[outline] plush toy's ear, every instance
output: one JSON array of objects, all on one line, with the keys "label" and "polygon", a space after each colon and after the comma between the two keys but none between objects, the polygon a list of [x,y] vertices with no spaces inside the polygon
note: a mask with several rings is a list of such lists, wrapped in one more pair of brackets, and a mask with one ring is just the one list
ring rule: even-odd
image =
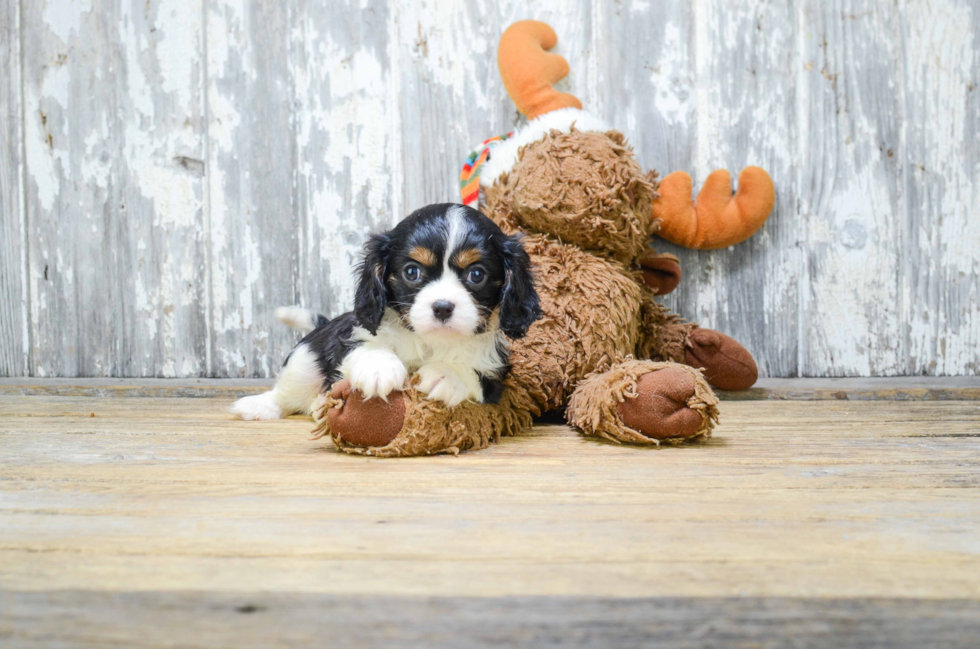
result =
[{"label": "plush toy's ear", "polygon": [[369,331],[372,335],[376,334],[387,305],[387,291],[385,283],[387,268],[387,261],[391,240],[388,234],[373,234],[364,245],[364,258],[359,270],[359,278],[355,294],[354,313],[360,325]]},{"label": "plush toy's ear", "polygon": [[548,53],[557,43],[557,36],[550,26],[542,22],[530,20],[513,23],[502,35],[498,47],[498,67],[504,85],[519,111],[531,120],[545,113],[562,108],[583,108],[581,103],[575,96],[555,90],[551,85],[569,75],[569,65],[561,55]]},{"label": "plush toy's ear", "polygon": [[523,247],[520,235],[506,237],[501,248],[504,261],[505,278],[500,301],[500,328],[510,339],[518,339],[524,336],[529,328],[541,315],[539,298],[534,286],[530,260]]},{"label": "plush toy's ear", "polygon": [[768,173],[761,168],[749,166],[743,169],[739,176],[737,191],[732,195],[730,173],[726,170],[716,170],[709,175],[697,197],[696,201],[692,201],[692,179],[686,172],[675,172],[663,178],[658,189],[659,197],[653,202],[652,217],[660,222],[658,236],[684,247],[699,249],[716,249],[734,245],[748,238],[764,224],[774,207],[775,197],[774,185]]}]

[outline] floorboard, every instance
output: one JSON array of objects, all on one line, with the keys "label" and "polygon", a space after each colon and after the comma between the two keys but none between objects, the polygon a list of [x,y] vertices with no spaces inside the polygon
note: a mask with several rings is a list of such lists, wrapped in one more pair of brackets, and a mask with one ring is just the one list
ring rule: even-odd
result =
[{"label": "floorboard", "polygon": [[228,398],[105,398],[0,395],[0,644],[7,646],[298,646],[332,634],[340,646],[448,646],[469,633],[469,646],[563,646],[584,647],[681,646],[695,636],[703,647],[831,646],[972,646],[980,626],[980,401],[736,401],[725,403],[718,433],[707,443],[650,450],[588,440],[563,425],[543,425],[482,452],[445,457],[386,460],[346,456],[308,435],[312,422],[298,417],[276,422],[238,422],[225,412]]}]

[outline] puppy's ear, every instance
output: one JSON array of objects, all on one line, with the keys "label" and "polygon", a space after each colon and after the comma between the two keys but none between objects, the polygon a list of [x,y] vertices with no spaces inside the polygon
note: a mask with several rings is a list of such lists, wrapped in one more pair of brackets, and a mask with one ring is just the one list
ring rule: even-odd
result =
[{"label": "puppy's ear", "polygon": [[532,323],[541,317],[539,298],[534,286],[530,259],[523,247],[520,235],[505,237],[501,251],[504,262],[505,280],[501,295],[500,306],[500,328],[511,340],[523,337]]},{"label": "puppy's ear", "polygon": [[369,331],[372,335],[376,334],[386,308],[387,300],[387,291],[385,281],[388,255],[390,251],[391,239],[387,233],[371,235],[364,247],[364,258],[360,267],[358,283],[355,294],[354,314],[360,325]]}]

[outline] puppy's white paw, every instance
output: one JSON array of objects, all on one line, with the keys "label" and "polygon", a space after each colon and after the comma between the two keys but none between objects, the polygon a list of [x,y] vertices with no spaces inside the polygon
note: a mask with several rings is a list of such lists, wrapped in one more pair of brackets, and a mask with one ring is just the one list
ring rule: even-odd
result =
[{"label": "puppy's white paw", "polygon": [[401,360],[390,351],[382,350],[372,350],[362,353],[355,364],[351,365],[348,377],[353,388],[359,391],[367,399],[375,397],[385,398],[393,391],[403,388],[408,375],[407,371]]},{"label": "puppy's white paw", "polygon": [[263,420],[278,419],[282,417],[282,410],[277,401],[273,391],[269,391],[262,394],[241,398],[232,404],[229,408],[229,412],[244,420]]},{"label": "puppy's white paw", "polygon": [[444,364],[438,363],[431,363],[421,367],[417,373],[420,378],[418,390],[427,394],[430,399],[441,401],[452,408],[467,399],[469,395],[469,390],[466,384],[457,374]]}]

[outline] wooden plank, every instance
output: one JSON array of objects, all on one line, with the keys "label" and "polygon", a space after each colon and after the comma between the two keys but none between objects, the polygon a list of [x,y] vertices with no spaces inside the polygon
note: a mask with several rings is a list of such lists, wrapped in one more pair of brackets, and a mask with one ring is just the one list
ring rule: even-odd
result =
[{"label": "wooden plank", "polygon": [[257,593],[242,595],[226,593],[166,592],[111,594],[87,591],[0,593],[0,624],[16,647],[136,645],[143,647],[222,647],[319,646],[327,636],[331,646],[428,648],[483,647],[658,648],[723,647],[730,649],[775,649],[779,647],[857,649],[869,647],[971,649],[980,633],[980,603],[964,600],[695,598],[618,599],[591,597],[458,598],[342,596],[302,593]]},{"label": "wooden plank", "polygon": [[19,378],[0,378],[0,394],[28,396],[42,395],[111,398],[141,397],[156,398],[217,398],[234,399],[267,391],[275,384],[273,379],[86,379],[64,378],[31,379]]},{"label": "wooden plank", "polygon": [[[735,392],[719,390],[715,393],[724,401],[768,400],[815,401],[824,400],[891,401],[924,400],[953,401],[980,401],[980,377],[890,377],[886,378],[786,379],[763,378],[749,390]],[[223,398],[230,399],[262,392],[271,388],[274,382],[269,379],[45,379],[0,378],[0,394],[28,396],[77,396],[107,398],[146,397],[150,398],[165,397]]]},{"label": "wooden plank", "polygon": [[239,422],[224,412],[227,399],[105,399],[2,396],[0,400],[0,566],[0,590],[54,590],[270,592],[467,597],[511,596],[666,597],[936,598],[980,600],[980,499],[978,492],[980,403],[972,402],[762,402],[726,404],[718,434],[710,443],[655,450],[590,441],[563,426],[544,426],[478,453],[395,462],[346,456],[307,436],[310,421]]},{"label": "wooden plank", "polygon": [[918,400],[935,401],[956,400],[969,401],[980,400],[980,377],[889,377],[885,378],[830,378],[762,379],[753,387],[744,391],[716,391],[721,400],[802,400],[809,401],[832,400],[873,401],[914,401]]},{"label": "wooden plank", "polygon": [[[662,176],[675,170],[686,170],[694,174],[695,146],[697,142],[696,79],[696,54],[697,40],[694,21],[694,3],[673,0],[654,4],[637,1],[621,3],[600,3],[597,7],[595,44],[599,75],[610,82],[600,84],[596,106],[587,106],[627,136],[643,168],[656,169]],[[686,267],[693,267],[697,260],[695,254],[671,249],[674,254],[684,254]],[[672,296],[664,300],[676,309],[680,298]],[[666,250],[669,244],[658,240],[656,246]],[[684,287],[689,287],[693,282],[685,282]]]},{"label": "wooden plank", "polygon": [[0,376],[25,376],[29,371],[29,343],[27,322],[26,251],[24,247],[26,227],[23,190],[21,74],[20,5],[17,0],[0,0]]},{"label": "wooden plank", "polygon": [[799,329],[800,219],[797,208],[799,191],[796,176],[800,158],[795,67],[799,65],[796,46],[798,34],[793,4],[715,0],[695,3],[694,21],[697,53],[693,99],[697,111],[692,174],[698,187],[715,168],[729,169],[734,184],[741,169],[751,164],[767,169],[777,187],[777,201],[769,222],[749,240],[731,248],[697,254],[683,289],[689,297],[682,314],[735,337],[755,355],[762,376],[799,376]]},{"label": "wooden plank", "polygon": [[297,288],[299,251],[297,237],[299,230],[293,174],[297,155],[292,123],[289,66],[289,13],[287,4],[206,0],[208,139],[208,182],[210,250],[212,355],[209,374],[232,377],[271,376],[285,356],[280,352],[295,343],[296,337],[273,320],[274,307],[299,302]]},{"label": "wooden plank", "polygon": [[206,353],[204,207],[203,69],[201,55],[201,3],[166,0],[135,4],[118,0],[95,0],[68,4],[52,0],[22,3],[24,38],[24,99],[32,338],[32,374],[43,376],[192,376],[204,374]]},{"label": "wooden plank", "polygon": [[675,448],[642,449],[586,440],[564,426],[545,426],[476,454],[391,461],[345,456],[306,436],[309,421],[238,422],[223,412],[227,399],[115,399],[0,396],[0,636],[9,646],[299,646],[330,641],[337,646],[459,646],[549,646],[595,647],[690,646],[761,647],[971,647],[980,628],[978,437],[978,403],[729,403],[713,441]]},{"label": "wooden plank", "polygon": [[[289,46],[294,132],[298,159],[293,163],[297,189],[296,210],[299,220],[299,256],[298,301],[333,317],[353,309],[355,266],[359,263],[362,246],[370,233],[391,227],[403,217],[399,207],[400,174],[397,159],[400,155],[401,131],[398,118],[399,84],[390,41],[396,3],[374,0],[354,6],[347,2],[299,0],[291,5]],[[278,349],[275,364],[283,360],[291,345]],[[268,308],[280,306],[266,300]]]},{"label": "wooden plank", "polygon": [[897,6],[880,4],[870,7],[860,2],[825,3],[804,2],[800,10],[802,62],[799,81],[801,165],[800,198],[805,255],[801,311],[805,332],[800,371],[804,375],[860,376],[904,374],[906,368],[901,315],[902,248],[900,218],[907,208],[903,179],[906,169],[902,128],[906,116],[901,97],[902,75],[902,19]]},{"label": "wooden plank", "polygon": [[980,370],[980,241],[980,151],[975,143],[980,140],[980,11],[980,4],[967,0],[953,0],[941,2],[904,2],[904,38],[901,50],[904,78],[906,192],[908,204],[901,222],[903,230],[903,268],[902,319],[907,337],[905,371],[910,374],[977,374]]},{"label": "wooden plank", "polygon": [[216,376],[265,377],[273,375],[298,337],[273,319],[276,306],[300,303],[335,316],[351,308],[353,267],[368,231],[396,223],[393,207],[397,176],[392,173],[394,152],[398,150],[395,81],[388,65],[388,4],[378,1],[356,9],[342,2],[316,3],[299,0],[288,3],[208,2],[208,96],[210,115],[210,199],[214,353],[212,371]]}]

